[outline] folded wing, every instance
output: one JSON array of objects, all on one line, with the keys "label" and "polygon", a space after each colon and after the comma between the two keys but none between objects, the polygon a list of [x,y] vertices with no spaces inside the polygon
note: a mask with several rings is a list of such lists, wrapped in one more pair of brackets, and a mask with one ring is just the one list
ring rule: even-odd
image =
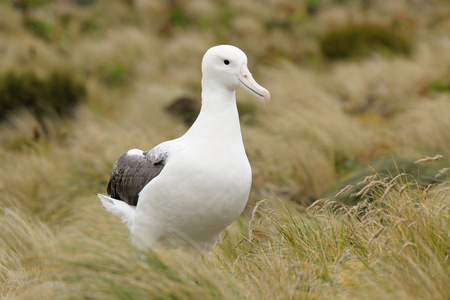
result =
[{"label": "folded wing", "polygon": [[[130,205],[136,206],[138,201],[140,191],[154,178],[160,174],[165,164],[165,160],[168,155],[168,151],[161,151],[158,146],[147,152],[137,149],[130,150],[123,154],[116,162],[113,167],[110,180],[107,189],[107,193],[114,199],[123,201]],[[153,157],[149,156],[149,153],[155,153],[155,151],[159,154],[157,159],[153,159]]]}]

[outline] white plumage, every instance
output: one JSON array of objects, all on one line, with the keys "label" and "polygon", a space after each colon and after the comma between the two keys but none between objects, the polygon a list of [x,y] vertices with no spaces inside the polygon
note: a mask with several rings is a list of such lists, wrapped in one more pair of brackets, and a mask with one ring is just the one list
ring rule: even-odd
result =
[{"label": "white plumage", "polygon": [[221,45],[207,50],[202,62],[202,106],[199,116],[190,129],[180,138],[165,142],[146,152],[135,149],[129,151],[120,157],[114,166],[108,189],[109,197],[98,194],[106,210],[119,217],[130,230],[133,245],[146,249],[162,238],[175,236],[207,251],[213,246],[221,232],[241,214],[247,202],[251,185],[251,168],[246,155],[242,139],[235,96],[235,90],[240,87],[250,92],[267,104],[271,98],[269,92],[254,81],[247,67],[247,57],[241,50],[233,46]]}]

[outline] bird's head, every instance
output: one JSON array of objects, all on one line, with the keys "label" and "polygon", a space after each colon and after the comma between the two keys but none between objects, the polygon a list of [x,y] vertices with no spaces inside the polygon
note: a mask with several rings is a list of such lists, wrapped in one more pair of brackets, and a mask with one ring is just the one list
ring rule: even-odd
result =
[{"label": "bird's head", "polygon": [[268,90],[259,85],[253,78],[247,66],[247,57],[243,51],[236,47],[228,45],[220,45],[210,48],[204,55],[202,63],[202,68],[203,78],[208,81],[211,80],[224,86],[228,89],[233,91],[239,88],[241,88],[260,99],[263,103],[268,104],[270,100],[270,94]]}]

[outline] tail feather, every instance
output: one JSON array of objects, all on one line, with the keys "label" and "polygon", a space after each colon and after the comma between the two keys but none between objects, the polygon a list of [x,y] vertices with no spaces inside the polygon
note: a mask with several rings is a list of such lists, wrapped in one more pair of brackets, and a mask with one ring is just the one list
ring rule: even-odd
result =
[{"label": "tail feather", "polygon": [[135,206],[131,206],[124,202],[119,200],[117,200],[101,194],[98,194],[98,196],[102,202],[103,205],[106,210],[121,219],[122,223],[126,225],[131,232],[131,228],[135,214],[136,208]]}]

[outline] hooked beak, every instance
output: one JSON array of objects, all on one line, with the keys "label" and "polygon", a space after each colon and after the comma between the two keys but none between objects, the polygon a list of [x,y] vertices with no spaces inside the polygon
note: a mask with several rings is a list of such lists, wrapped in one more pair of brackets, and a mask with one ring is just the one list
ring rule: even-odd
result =
[{"label": "hooked beak", "polygon": [[267,89],[266,89],[261,86],[253,79],[252,75],[249,70],[245,64],[242,64],[240,70],[240,74],[236,76],[238,77],[240,83],[240,87],[259,98],[263,103],[267,105],[270,101],[270,94]]}]

